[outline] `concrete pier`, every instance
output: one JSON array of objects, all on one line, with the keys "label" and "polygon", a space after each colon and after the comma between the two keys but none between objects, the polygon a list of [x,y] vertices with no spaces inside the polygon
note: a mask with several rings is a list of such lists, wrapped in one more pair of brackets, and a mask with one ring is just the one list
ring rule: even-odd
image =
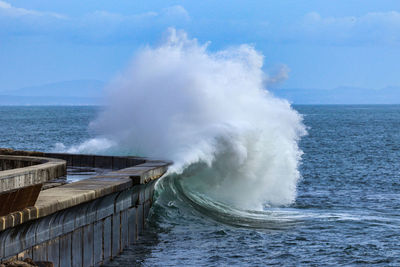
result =
[{"label": "concrete pier", "polygon": [[171,162],[131,157],[110,157],[106,156],[38,153],[37,156],[65,161],[68,166],[94,167],[112,169],[112,171],[77,182],[55,187],[41,191],[34,206],[0,217],[0,261],[4,262],[13,259],[31,258],[35,261],[50,261],[56,266],[98,266],[110,260],[121,252],[125,247],[136,242],[145,224],[145,220],[153,201],[154,184],[166,171]]},{"label": "concrete pier", "polygon": [[27,156],[5,155],[0,155],[0,192],[3,192],[31,185],[43,183],[61,176],[66,175],[66,161],[54,158],[38,157]]}]

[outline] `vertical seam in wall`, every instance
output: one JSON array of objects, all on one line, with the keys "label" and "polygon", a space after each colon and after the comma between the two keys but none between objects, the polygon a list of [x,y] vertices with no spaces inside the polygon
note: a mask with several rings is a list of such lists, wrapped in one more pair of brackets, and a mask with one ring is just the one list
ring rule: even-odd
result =
[{"label": "vertical seam in wall", "polygon": [[95,240],[95,226],[97,222],[96,217],[93,223],[90,224],[93,226],[92,233],[92,263],[94,267],[95,264],[95,244],[94,246]]},{"label": "vertical seam in wall", "polygon": [[[111,227],[111,260],[113,257],[113,241],[115,237],[114,236],[114,220],[115,216],[120,216],[120,211],[118,215],[117,213],[117,205],[119,197],[122,193],[124,191],[120,191],[122,192],[117,193],[114,199],[114,212],[112,216],[111,215],[112,220]],[[119,254],[118,247],[115,255],[117,255]],[[121,239],[121,235],[120,234],[117,238]],[[119,239],[119,245],[121,241]],[[120,225],[119,223],[119,227],[120,229]],[[122,246],[120,246],[119,251],[121,247]]]},{"label": "vertical seam in wall", "polygon": [[102,246],[101,259],[101,263],[103,263],[105,259],[104,252],[104,227],[105,219],[100,220],[102,221],[101,228],[102,226]]},{"label": "vertical seam in wall", "polygon": [[63,235],[61,235],[57,238],[59,238],[58,253],[58,266],[61,266],[61,239]]},{"label": "vertical seam in wall", "polygon": [[34,257],[34,248],[37,244],[37,235],[38,227],[39,223],[37,223],[33,226],[35,230],[34,231],[34,241],[32,245],[32,259],[35,260]]},{"label": "vertical seam in wall", "polygon": [[135,243],[137,243],[138,239],[138,206],[135,206]]},{"label": "vertical seam in wall", "polygon": [[51,244],[51,242],[50,244],[51,240],[46,241],[48,242],[44,242],[45,246],[46,246],[46,250],[45,255],[46,253],[46,261],[48,261],[49,248]]},{"label": "vertical seam in wall", "polygon": [[120,221],[119,226],[119,240],[120,248],[119,252],[122,252],[124,247],[123,243],[122,239],[123,241],[122,230],[122,222],[123,224],[122,217],[122,209],[121,212],[119,212]]},{"label": "vertical seam in wall", "polygon": [[81,266],[84,267],[84,226],[82,226],[81,229]]},{"label": "vertical seam in wall", "polygon": [[73,232],[72,230],[71,234],[71,238],[70,253],[70,261],[72,265],[73,263],[73,252],[72,248],[73,244],[73,238],[74,240],[73,235],[74,237]]},{"label": "vertical seam in wall", "polygon": [[142,233],[143,233],[145,225],[145,206],[146,200],[142,205]]},{"label": "vertical seam in wall", "polygon": [[114,216],[112,215],[110,216],[111,222],[111,232],[110,230],[111,234],[110,245],[111,252],[110,259],[114,258],[113,257],[113,238],[114,238],[113,234],[114,230],[113,232]]}]

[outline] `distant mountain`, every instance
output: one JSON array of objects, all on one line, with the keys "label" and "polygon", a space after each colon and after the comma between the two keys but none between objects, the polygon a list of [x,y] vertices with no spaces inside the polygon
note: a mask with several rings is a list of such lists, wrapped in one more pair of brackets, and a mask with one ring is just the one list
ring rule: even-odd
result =
[{"label": "distant mountain", "polygon": [[73,97],[57,97],[35,96],[18,96],[0,95],[0,105],[98,105],[102,103],[102,99],[100,98]]},{"label": "distant mountain", "polygon": [[27,87],[15,90],[4,91],[0,92],[0,105],[91,105],[100,104],[102,100],[103,90],[105,83],[97,80],[73,80],[47,84],[39,86]]},{"label": "distant mountain", "polygon": [[400,104],[400,87],[386,87],[382,89],[371,89],[352,87],[343,87],[345,86],[331,89],[271,89],[270,91],[276,96],[287,99],[292,103],[297,104]]}]

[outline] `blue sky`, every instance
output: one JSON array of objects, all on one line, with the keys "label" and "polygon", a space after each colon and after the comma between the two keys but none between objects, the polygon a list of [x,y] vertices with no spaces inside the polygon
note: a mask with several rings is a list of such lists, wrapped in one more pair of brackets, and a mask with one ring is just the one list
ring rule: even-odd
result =
[{"label": "blue sky", "polygon": [[400,86],[400,1],[366,0],[271,1],[265,0],[225,1],[100,1],[0,0],[0,91],[10,90],[60,81],[82,79],[109,80],[126,67],[137,48],[147,45],[156,45],[168,27],[183,29],[192,37],[198,38],[202,42],[210,41],[210,49],[215,50],[244,43],[252,44],[265,55],[265,70],[271,73],[284,64],[290,69],[289,78],[279,86],[283,88],[320,88],[327,89],[343,86],[378,89],[390,86]]}]

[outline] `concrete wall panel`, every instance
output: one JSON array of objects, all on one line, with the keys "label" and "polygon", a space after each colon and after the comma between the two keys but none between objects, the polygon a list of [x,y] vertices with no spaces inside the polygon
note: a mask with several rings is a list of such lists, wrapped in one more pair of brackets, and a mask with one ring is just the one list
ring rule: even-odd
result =
[{"label": "concrete wall panel", "polygon": [[63,225],[65,212],[59,212],[53,215],[52,214],[53,219],[50,223],[49,236],[50,239],[53,239],[60,236],[64,233],[63,230]]},{"label": "concrete wall panel", "polygon": [[113,157],[113,169],[120,169],[127,168],[128,166],[128,159],[124,157]]},{"label": "concrete wall panel", "polygon": [[103,261],[103,221],[98,221],[94,223],[93,236],[93,243],[94,243],[93,247],[94,251],[93,250],[94,265],[100,265]]},{"label": "concrete wall panel", "polygon": [[101,199],[97,206],[96,217],[96,219],[97,221],[105,218],[111,216],[114,212],[114,202],[116,195],[117,194],[112,194],[102,198]]},{"label": "concrete wall panel", "polygon": [[94,227],[92,223],[83,227],[83,266],[93,266],[94,264],[94,242],[93,231]]},{"label": "concrete wall panel", "polygon": [[121,217],[120,213],[116,213],[113,217],[112,215],[112,257],[114,257],[118,255],[122,250],[121,249],[121,223],[120,219]]},{"label": "concrete wall panel", "polygon": [[47,257],[47,261],[49,261],[53,263],[54,265],[54,267],[59,267],[60,263],[60,240],[58,237],[54,239],[49,241],[48,241],[47,245],[48,245]]},{"label": "concrete wall panel", "polygon": [[104,261],[107,261],[111,259],[111,249],[112,245],[111,241],[112,233],[111,235],[112,231],[111,225],[112,227],[111,220],[111,216],[106,218],[103,221],[103,257]]},{"label": "concrete wall panel", "polygon": [[145,221],[148,216],[150,211],[151,206],[151,202],[150,201],[146,201],[143,206],[144,206],[144,219]]},{"label": "concrete wall panel", "polygon": [[42,243],[50,239],[50,228],[51,224],[49,223],[53,220],[53,216],[47,216],[40,220],[39,221],[38,226],[36,230],[36,243]]},{"label": "concrete wall panel", "polygon": [[13,228],[9,233],[6,238],[5,240],[4,255],[6,257],[14,256],[16,251],[22,251],[26,249],[24,246],[22,239],[20,238],[21,232],[17,229]]},{"label": "concrete wall panel", "polygon": [[75,228],[75,221],[76,211],[71,209],[66,210],[68,211],[64,211],[63,222],[63,230],[62,230],[64,234],[72,232]]},{"label": "concrete wall panel", "polygon": [[32,259],[35,261],[47,261],[47,251],[48,247],[46,243],[42,243],[42,244],[37,245],[33,247],[33,255]]},{"label": "concrete wall panel", "polygon": [[121,211],[121,247],[121,251],[127,247],[128,247],[129,243],[129,238],[128,233],[129,235],[128,226],[129,228],[128,219],[128,209],[124,209],[126,210]]},{"label": "concrete wall panel", "polygon": [[72,233],[71,233],[61,236],[60,239],[60,263],[60,267],[71,267],[72,265]]},{"label": "concrete wall panel", "polygon": [[137,208],[137,234],[139,238],[140,233],[144,232],[143,231],[144,225],[144,206],[142,205],[138,205]]},{"label": "concrete wall panel", "polygon": [[72,266],[76,267],[81,266],[83,266],[83,254],[82,256],[83,248],[83,240],[82,228],[78,228],[80,229],[75,229],[72,233],[72,244],[71,248],[72,248],[71,252],[72,258]]},{"label": "concrete wall panel", "polygon": [[113,161],[112,157],[106,156],[94,156],[94,167],[99,168],[112,169],[113,167]]},{"label": "concrete wall panel", "polygon": [[137,210],[136,207],[135,207],[128,209],[128,230],[129,240],[129,244],[133,244],[136,243],[137,237],[137,213],[136,215]]}]

